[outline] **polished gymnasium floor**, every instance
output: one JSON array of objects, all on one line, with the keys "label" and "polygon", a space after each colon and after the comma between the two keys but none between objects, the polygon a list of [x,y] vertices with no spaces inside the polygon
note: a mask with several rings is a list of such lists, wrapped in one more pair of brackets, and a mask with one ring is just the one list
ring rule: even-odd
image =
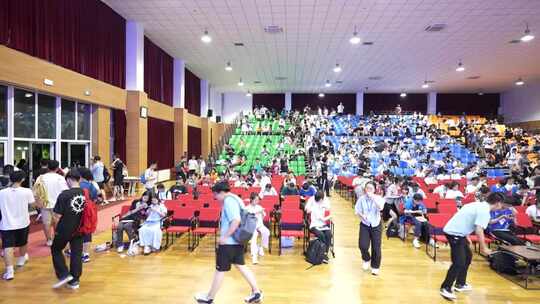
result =
[{"label": "polished gymnasium floor", "polygon": [[[336,257],[329,264],[306,270],[309,265],[303,260],[299,249],[285,252],[281,257],[274,252],[262,258],[259,265],[251,266],[265,295],[264,303],[309,303],[313,304],[342,303],[447,303],[438,295],[438,289],[448,266],[449,250],[442,248],[440,261],[434,262],[426,256],[424,249],[414,249],[409,242],[404,243],[397,239],[384,240],[381,274],[378,278],[362,271],[360,255],[357,245],[358,222],[349,203],[335,195],[331,198],[336,230]],[[115,303],[194,303],[193,296],[197,291],[206,291],[210,283],[214,269],[213,238],[208,238],[193,252],[186,251],[186,241],[182,239],[164,252],[149,256],[125,257],[113,252],[93,254],[91,263],[85,264],[80,289],[75,291],[64,289],[54,290],[50,287],[55,281],[50,258],[33,258],[24,269],[17,271],[15,280],[8,282],[0,281],[0,303],[90,303],[94,304]],[[540,291],[527,291],[492,272],[483,258],[475,254],[473,264],[469,272],[469,282],[475,287],[472,292],[458,295],[457,303],[539,303]],[[234,269],[226,278],[216,303],[242,303],[243,299],[249,292],[247,285]],[[110,239],[110,233],[102,233],[94,237],[95,245]]]}]

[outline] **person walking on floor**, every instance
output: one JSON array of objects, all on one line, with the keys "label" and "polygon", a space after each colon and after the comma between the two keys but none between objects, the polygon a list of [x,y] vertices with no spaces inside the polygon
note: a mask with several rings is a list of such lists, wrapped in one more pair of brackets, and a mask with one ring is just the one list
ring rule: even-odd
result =
[{"label": "person walking on floor", "polygon": [[448,222],[443,229],[451,249],[451,261],[452,263],[440,288],[440,293],[442,297],[448,300],[454,300],[457,298],[453,291],[463,292],[472,290],[472,286],[467,283],[467,274],[472,258],[472,252],[469,246],[472,244],[469,235],[474,232],[476,234],[481,251],[486,255],[491,255],[491,250],[486,246],[484,232],[490,221],[490,211],[502,209],[504,201],[504,195],[499,193],[492,193],[487,196],[486,202],[476,202],[464,205]]},{"label": "person walking on floor", "polygon": [[[381,215],[381,210],[383,210],[385,203],[384,198],[376,194],[375,193],[376,186],[374,182],[370,181],[365,184],[364,189],[364,194],[358,198],[355,207],[355,214],[359,216],[361,221],[359,232],[359,246],[362,256],[363,263],[362,267],[365,272],[371,267],[371,272],[374,276],[379,274],[382,254],[381,253],[382,226]],[[371,245],[371,255],[369,251]]]},{"label": "person walking on floor", "polygon": [[215,199],[219,201],[222,205],[220,224],[220,234],[219,245],[216,252],[216,269],[210,291],[206,294],[201,293],[195,296],[195,300],[199,303],[209,304],[213,303],[216,295],[222,284],[226,272],[230,271],[232,264],[240,271],[243,278],[247,281],[251,288],[251,294],[243,300],[247,303],[260,303],[263,298],[263,292],[258,288],[254,273],[245,265],[244,256],[244,245],[237,242],[233,237],[233,235],[240,225],[241,221],[241,208],[243,208],[243,203],[241,199],[235,195],[230,193],[230,188],[228,182],[224,181],[215,184],[212,189]]}]

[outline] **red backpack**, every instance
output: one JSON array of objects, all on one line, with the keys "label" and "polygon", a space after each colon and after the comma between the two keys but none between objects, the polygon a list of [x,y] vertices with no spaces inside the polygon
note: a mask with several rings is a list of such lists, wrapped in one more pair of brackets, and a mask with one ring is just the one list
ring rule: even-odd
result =
[{"label": "red backpack", "polygon": [[89,190],[87,189],[83,189],[85,199],[85,203],[81,218],[80,226],[78,232],[81,234],[91,234],[96,231],[98,219],[97,214],[97,207],[90,197]]}]

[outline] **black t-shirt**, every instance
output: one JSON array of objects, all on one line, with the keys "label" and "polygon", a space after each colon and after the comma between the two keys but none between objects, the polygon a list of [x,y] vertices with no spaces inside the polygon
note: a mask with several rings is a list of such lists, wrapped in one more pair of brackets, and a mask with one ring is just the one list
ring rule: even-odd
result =
[{"label": "black t-shirt", "polygon": [[73,189],[64,190],[58,197],[53,212],[62,215],[56,227],[56,233],[64,237],[69,238],[74,235],[79,228],[85,202],[83,192],[80,188],[71,188]]},{"label": "black t-shirt", "polygon": [[[142,209],[138,211],[122,218],[122,220],[130,220],[137,221],[141,220],[144,214],[146,209]],[[133,201],[130,207],[130,212],[134,210],[138,207],[138,204],[142,204],[142,201],[139,199]]]}]

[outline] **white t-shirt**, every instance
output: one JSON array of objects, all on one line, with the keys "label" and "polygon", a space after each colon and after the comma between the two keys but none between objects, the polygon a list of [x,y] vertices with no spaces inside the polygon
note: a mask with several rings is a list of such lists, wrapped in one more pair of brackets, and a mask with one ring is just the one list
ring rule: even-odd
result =
[{"label": "white t-shirt", "polygon": [[463,193],[461,191],[457,190],[448,189],[445,195],[445,199],[456,199],[458,197],[464,197]]},{"label": "white t-shirt", "polygon": [[538,209],[536,205],[532,205],[528,207],[525,212],[528,216],[536,222],[540,222],[540,209]]},{"label": "white t-shirt", "polygon": [[45,207],[46,208],[54,209],[57,199],[61,192],[68,189],[68,187],[64,177],[56,173],[48,172],[38,177],[42,182],[46,190],[48,198],[48,201]]},{"label": "white t-shirt", "polygon": [[257,219],[257,224],[256,228],[262,227],[264,225],[263,220],[265,215],[265,211],[263,207],[259,205],[248,204],[245,208],[245,210],[249,213],[254,213]]},{"label": "white t-shirt", "polygon": [[194,159],[190,159],[188,162],[188,166],[189,170],[197,170],[198,168],[198,164],[197,160]]},{"label": "white t-shirt", "polygon": [[157,180],[158,175],[156,171],[152,169],[149,168],[145,170],[145,177],[146,181],[145,186],[146,189],[149,189],[154,187]]},{"label": "white t-shirt", "polygon": [[319,230],[325,230],[329,229],[326,222],[323,220],[325,216],[325,212],[330,210],[330,203],[327,198],[324,198],[322,202],[317,202],[313,196],[306,203],[305,209],[310,215],[311,222],[310,223],[310,228],[316,228]]},{"label": "white t-shirt", "polygon": [[30,225],[30,219],[28,209],[28,205],[34,203],[35,201],[32,191],[28,188],[18,187],[16,188],[10,187],[0,191],[0,211],[2,218],[0,221],[0,230],[13,230],[25,228]]}]

